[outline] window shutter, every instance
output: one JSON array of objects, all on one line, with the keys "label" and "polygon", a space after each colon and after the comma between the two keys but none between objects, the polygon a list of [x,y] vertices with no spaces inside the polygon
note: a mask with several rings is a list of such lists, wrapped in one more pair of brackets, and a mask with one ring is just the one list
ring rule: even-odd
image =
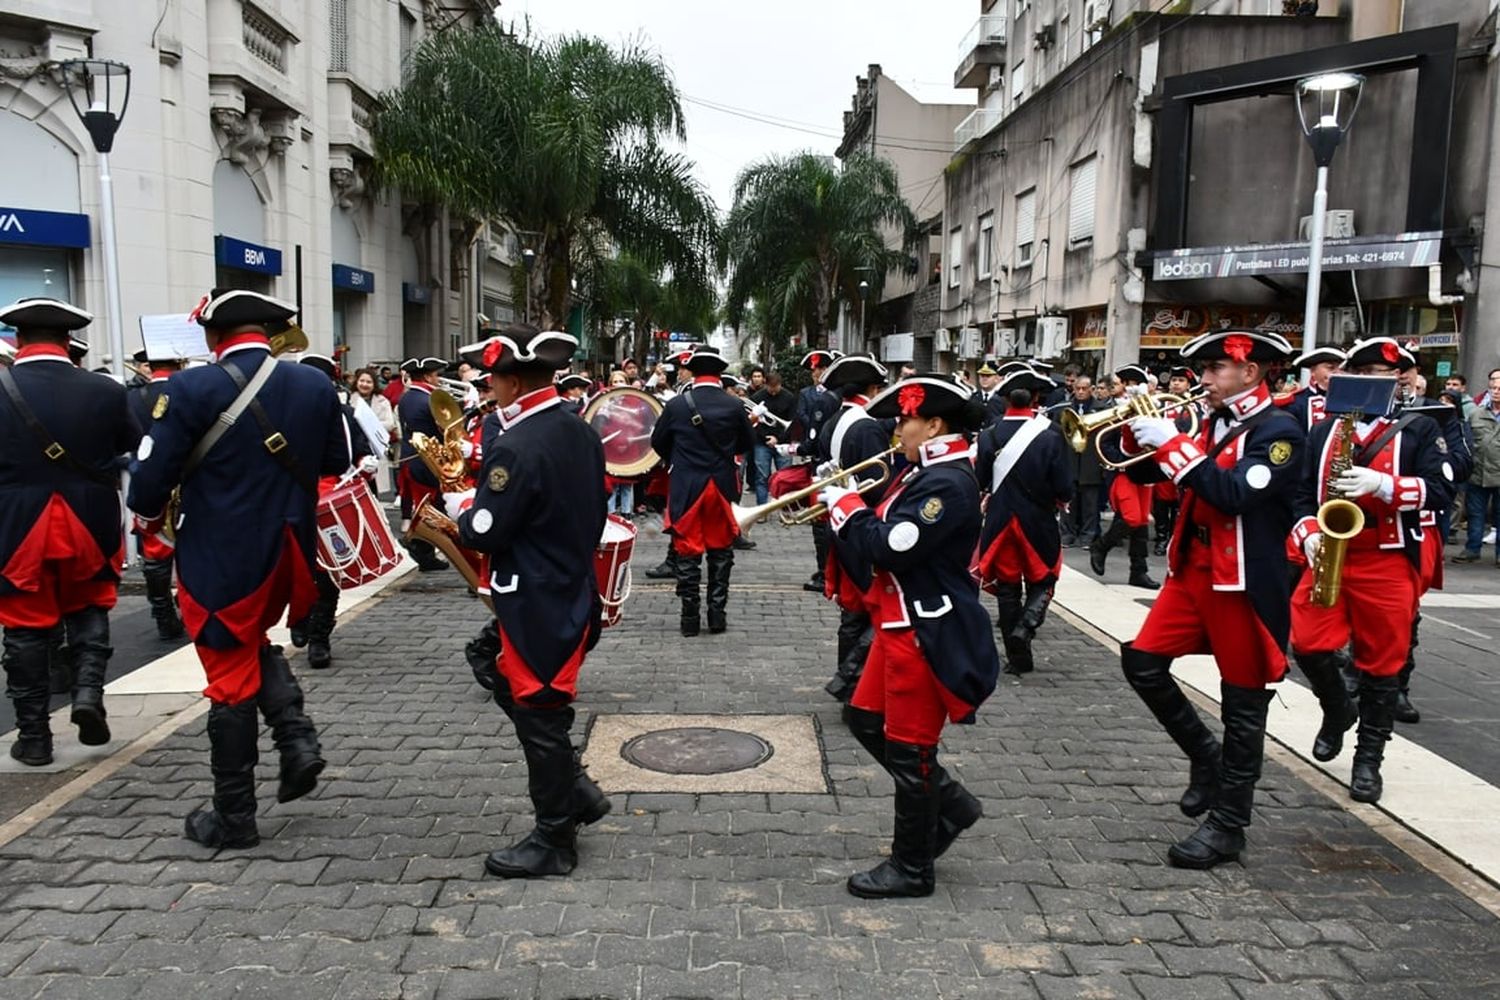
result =
[{"label": "window shutter", "polygon": [[1029,245],[1035,241],[1035,190],[1018,195],[1016,205],[1016,243],[1021,261],[1029,260],[1032,254]]},{"label": "window shutter", "polygon": [[1071,245],[1092,239],[1094,227],[1097,157],[1093,156],[1076,164],[1071,169],[1072,179],[1068,226],[1068,240]]}]

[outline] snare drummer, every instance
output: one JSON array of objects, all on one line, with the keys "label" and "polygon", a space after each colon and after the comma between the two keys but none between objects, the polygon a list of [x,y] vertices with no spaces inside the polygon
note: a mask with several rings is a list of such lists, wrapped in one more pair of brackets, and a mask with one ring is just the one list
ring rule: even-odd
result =
[{"label": "snare drummer", "polygon": [[[276,364],[271,356],[266,327],[290,321],[295,308],[257,292],[215,289],[193,312],[218,363],[178,373],[156,403],[154,425],[139,447],[127,503],[143,534],[160,532],[171,492],[181,483],[176,554],[182,615],[207,676],[208,723],[214,791],[212,807],[196,809],[186,818],[186,837],[211,848],[246,848],[258,843],[255,790],[259,708],[272,728],[280,755],[279,802],[292,801],[312,790],[325,764],[315,728],[303,711],[303,694],[279,648],[270,644],[266,630],[286,614],[293,622],[305,617],[314,598],[316,477],[343,474],[351,460],[337,397],[327,378],[308,367]],[[226,431],[220,418],[242,394],[254,401]]]}]

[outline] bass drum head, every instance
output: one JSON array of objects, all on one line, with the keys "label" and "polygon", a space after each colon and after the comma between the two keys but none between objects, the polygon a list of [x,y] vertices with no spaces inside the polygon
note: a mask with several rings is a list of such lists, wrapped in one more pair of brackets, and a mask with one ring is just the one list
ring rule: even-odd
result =
[{"label": "bass drum head", "polygon": [[630,387],[617,387],[601,394],[588,403],[582,414],[583,418],[599,435],[603,444],[606,470],[610,476],[628,478],[644,475],[660,463],[660,458],[650,446],[651,433],[662,410],[662,403],[654,396],[642,390]]}]

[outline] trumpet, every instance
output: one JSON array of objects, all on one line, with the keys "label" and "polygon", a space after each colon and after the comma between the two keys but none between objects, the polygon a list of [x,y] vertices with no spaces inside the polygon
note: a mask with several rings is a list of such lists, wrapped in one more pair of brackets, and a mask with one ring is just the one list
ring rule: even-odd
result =
[{"label": "trumpet", "polygon": [[[779,431],[783,431],[790,427],[791,421],[778,416],[768,411],[759,415],[758,419]],[[753,413],[757,404],[753,403],[748,399],[742,397],[742,401],[748,413]]]},{"label": "trumpet", "polygon": [[1072,410],[1065,411],[1060,418],[1061,429],[1074,451],[1081,454],[1086,450],[1091,440],[1102,465],[1115,471],[1153,458],[1154,448],[1117,462],[1106,457],[1102,445],[1107,433],[1121,430],[1129,420],[1139,416],[1168,417],[1185,412],[1191,422],[1186,432],[1190,437],[1198,434],[1200,418],[1195,404],[1206,396],[1207,388],[1199,385],[1185,394],[1149,393],[1131,397],[1107,410],[1081,415]]},{"label": "trumpet", "polygon": [[[864,481],[857,481],[852,488],[859,492],[865,492],[881,485],[889,479],[890,467],[887,460],[900,448],[891,448],[790,493],[753,507],[732,505],[733,513],[741,534],[748,534],[752,525],[763,517],[816,495],[824,489],[871,469],[879,469],[876,475]],[[815,504],[803,510],[783,513],[780,519],[785,526],[810,523],[828,513],[824,504]]]}]

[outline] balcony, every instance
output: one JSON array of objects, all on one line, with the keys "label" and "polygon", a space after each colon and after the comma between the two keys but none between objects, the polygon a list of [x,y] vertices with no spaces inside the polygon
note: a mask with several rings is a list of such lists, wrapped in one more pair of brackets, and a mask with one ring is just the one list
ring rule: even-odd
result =
[{"label": "balcony", "polygon": [[954,85],[956,89],[984,87],[988,81],[990,68],[1005,64],[1006,20],[1004,14],[988,14],[979,17],[963,38],[959,48],[960,61],[954,75]]},{"label": "balcony", "polygon": [[979,107],[972,112],[955,128],[953,149],[955,154],[971,142],[987,134],[999,125],[1004,113],[1001,109]]}]

